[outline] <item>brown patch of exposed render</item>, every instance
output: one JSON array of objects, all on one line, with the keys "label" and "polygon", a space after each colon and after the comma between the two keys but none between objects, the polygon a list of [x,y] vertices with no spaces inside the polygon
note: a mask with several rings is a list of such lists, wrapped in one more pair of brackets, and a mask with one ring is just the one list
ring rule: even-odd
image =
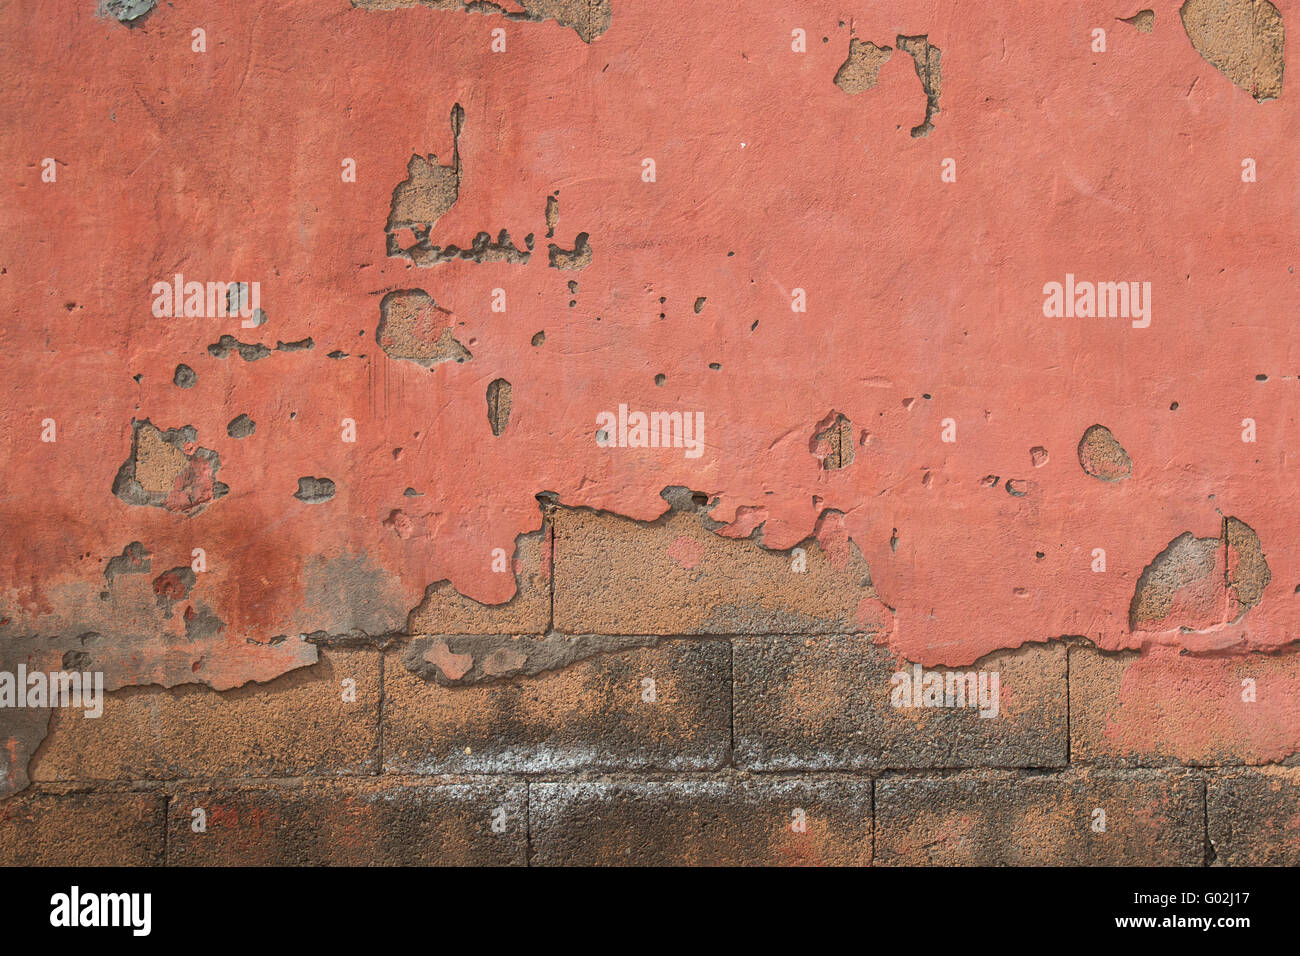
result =
[{"label": "brown patch of exposed render", "polygon": [[838,470],[853,463],[855,452],[852,422],[842,413],[832,411],[817,426],[809,445],[809,450],[821,463],[823,470]]},{"label": "brown patch of exposed render", "polygon": [[1200,55],[1236,85],[1247,92],[1259,103],[1282,96],[1285,28],[1279,9],[1267,0],[1187,0],[1180,9],[1180,17],[1189,40]]},{"label": "brown patch of exposed render", "polygon": [[927,35],[905,36],[899,35],[896,40],[898,48],[912,57],[916,73],[921,82],[926,98],[926,111],[923,121],[911,129],[911,137],[916,138],[926,136],[934,130],[933,117],[940,112],[939,103],[942,91],[942,76],[940,63],[942,51],[936,46],[930,43]]},{"label": "brown patch of exposed render", "polygon": [[146,419],[132,421],[132,438],[131,453],[119,470],[113,484],[113,494],[132,505],[156,507],[190,516],[197,515],[215,500],[227,493],[228,487],[214,479],[220,467],[220,457],[215,451],[197,446],[197,431],[190,426],[163,431]]},{"label": "brown patch of exposed render", "polygon": [[612,20],[610,0],[519,0],[531,20],[553,19],[562,26],[572,28],[584,42],[589,43],[608,29]]},{"label": "brown patch of exposed render", "polygon": [[[416,266],[429,267],[456,260],[465,260],[478,263],[501,262],[524,264],[530,261],[533,244],[532,233],[525,237],[525,249],[519,249],[512,242],[508,230],[502,228],[494,241],[488,231],[478,231],[467,248],[452,243],[445,246],[432,244],[431,235],[437,222],[458,200],[463,167],[459,149],[459,139],[465,123],[465,112],[458,102],[451,111],[450,122],[453,135],[453,163],[449,166],[438,164],[436,154],[423,158],[414,154],[408,163],[408,176],[394,188],[385,232],[386,248],[388,256],[409,258]],[[548,201],[547,214],[548,222],[559,213]]]},{"label": "brown patch of exposed render", "polygon": [[[941,49],[929,42],[927,35],[908,36],[898,35],[896,39],[897,48],[912,58],[916,72],[926,97],[926,111],[923,121],[911,129],[911,137],[916,138],[927,136],[934,128],[933,117],[939,113],[939,102],[942,91]],[[876,86],[880,69],[892,56],[892,48],[851,37],[848,56],[835,75],[833,82],[848,94],[858,94]]]},{"label": "brown patch of exposed render", "polygon": [[1196,538],[1189,532],[1175,538],[1143,571],[1136,587],[1130,610],[1130,627],[1134,630],[1163,630],[1171,626],[1185,626],[1198,629],[1210,626],[1217,620],[1222,608],[1220,597],[1224,574],[1218,562],[1220,541],[1216,538]]},{"label": "brown patch of exposed render", "polygon": [[453,148],[453,160],[451,165],[441,165],[434,153],[424,157],[413,154],[407,164],[407,178],[394,188],[391,199],[390,211],[385,229],[389,234],[402,229],[430,229],[457,201],[462,170],[459,149],[459,139],[464,123],[464,110],[457,102],[450,113]]},{"label": "brown patch of exposed render", "polygon": [[545,212],[545,220],[547,228],[546,237],[551,239],[554,235],[554,231],[559,222],[559,209],[558,198],[553,195],[546,197]]},{"label": "brown patch of exposed render", "polygon": [[590,265],[593,255],[588,233],[582,232],[577,234],[573,249],[567,250],[554,243],[548,244],[548,254],[550,266],[558,270],[581,270]]},{"label": "brown patch of exposed render", "polygon": [[1263,592],[1272,577],[1257,534],[1244,522],[1230,516],[1224,520],[1219,538],[1195,538],[1190,532],[1178,536],[1144,569],[1137,583],[1130,609],[1130,627],[1135,631],[1161,631],[1179,629],[1203,631],[1234,622],[1262,600]]},{"label": "brown patch of exposed render", "polygon": [[[831,534],[839,520],[821,524],[822,540],[814,536],[783,552],[763,548],[760,528],[753,529],[750,538],[728,538],[715,532],[723,527],[709,518],[707,496],[693,496],[687,489],[671,487],[661,493],[670,506],[662,517],[647,523],[584,509],[557,509],[553,518],[556,530],[555,628],[563,632],[614,634],[721,634],[867,632],[879,634],[892,632],[893,616],[872,586],[870,572],[856,544],[845,535]],[[672,556],[682,538],[698,543],[701,556],[694,568],[683,568]]]},{"label": "brown patch of exposed render", "polygon": [[847,58],[835,74],[834,83],[848,94],[857,94],[873,88],[877,84],[879,71],[892,55],[893,49],[887,46],[878,46],[872,42],[851,38]]},{"label": "brown patch of exposed render", "polygon": [[164,440],[162,432],[150,423],[142,423],[136,430],[134,454],[134,478],[146,493],[157,494],[170,492],[188,464],[189,458],[174,440]]},{"label": "brown patch of exposed render", "polygon": [[494,436],[500,436],[509,422],[512,408],[512,384],[503,378],[499,378],[490,383],[487,389],[486,397],[488,410],[488,420]]},{"label": "brown patch of exposed render", "polygon": [[430,267],[457,260],[481,263],[503,262],[522,265],[530,262],[534,241],[532,232],[525,236],[525,249],[516,248],[507,229],[500,229],[494,241],[488,231],[478,231],[467,248],[455,244],[435,245],[430,238],[437,220],[458,200],[463,167],[459,151],[459,138],[464,126],[465,112],[458,102],[451,111],[454,156],[452,166],[439,166],[435,155],[423,159],[414,154],[408,164],[408,178],[395,186],[385,231],[386,254],[391,257],[406,258],[419,267]]},{"label": "brown patch of exposed render", "polygon": [[1132,462],[1128,454],[1108,428],[1099,424],[1094,424],[1085,431],[1080,441],[1077,452],[1080,465],[1086,473],[1103,481],[1119,481],[1130,477],[1132,469]]},{"label": "brown patch of exposed render", "polygon": [[385,229],[390,232],[405,228],[420,228],[433,226],[456,202],[459,189],[459,178],[456,167],[440,165],[436,155],[421,156],[411,155],[407,168],[407,178],[397,185],[393,191],[389,217]]},{"label": "brown patch of exposed render", "polygon": [[380,306],[380,318],[376,331],[376,342],[390,358],[414,362],[427,368],[448,361],[462,363],[472,358],[472,354],[455,337],[451,323],[452,312],[437,305],[436,301],[421,289],[392,291],[383,297]]},{"label": "brown patch of exposed render", "polygon": [[[566,249],[555,243],[548,243],[548,260],[550,267],[560,270],[579,271],[590,265],[592,258],[592,250],[587,232],[582,232],[576,235],[573,249]],[[559,221],[559,204],[556,196],[547,196],[545,214],[547,229],[546,238],[552,238]],[[576,293],[578,284],[574,281],[569,281],[569,293]]]},{"label": "brown patch of exposed render", "polygon": [[531,233],[525,237],[525,249],[519,249],[514,244],[507,229],[501,229],[494,241],[486,230],[477,232],[467,248],[450,243],[445,247],[430,243],[428,228],[414,231],[416,241],[409,247],[402,249],[394,233],[387,234],[389,256],[406,257],[417,266],[430,267],[457,260],[479,263],[502,262],[521,265],[530,262],[533,237]]},{"label": "brown patch of exposed render", "polygon": [[1235,517],[1227,517],[1224,526],[1224,538],[1226,549],[1227,586],[1237,604],[1246,609],[1253,607],[1262,600],[1264,588],[1272,581],[1272,573],[1264,556],[1260,539],[1253,529]]}]

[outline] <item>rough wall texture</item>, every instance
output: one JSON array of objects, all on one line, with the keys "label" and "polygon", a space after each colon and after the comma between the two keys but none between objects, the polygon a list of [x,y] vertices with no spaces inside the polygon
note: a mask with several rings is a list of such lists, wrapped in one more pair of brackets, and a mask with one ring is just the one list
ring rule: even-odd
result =
[{"label": "rough wall texture", "polygon": [[[607,0],[291,0],[276,4],[52,0],[38,18],[12,4],[0,10],[5,203],[0,238],[0,544],[0,860],[15,862],[894,863],[1300,863],[1300,496],[1291,475],[1300,386],[1296,335],[1297,114],[1285,70],[1289,2],[1188,0],[1135,9],[1094,0],[1059,10],[1020,3],[697,4]],[[34,693],[19,674],[101,674],[107,697],[98,718]]]}]

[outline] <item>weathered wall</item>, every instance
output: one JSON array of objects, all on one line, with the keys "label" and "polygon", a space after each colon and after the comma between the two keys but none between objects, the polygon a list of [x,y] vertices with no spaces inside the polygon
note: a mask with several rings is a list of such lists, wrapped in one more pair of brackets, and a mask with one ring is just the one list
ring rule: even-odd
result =
[{"label": "weathered wall", "polygon": [[[1011,2],[741,5],[605,0],[295,0],[274,4],[56,0],[40,10],[0,9],[2,166],[10,180],[0,239],[0,469],[0,670],[100,672],[110,693],[101,718],[41,705],[0,709],[0,859],[55,862],[70,831],[92,861],[695,862],[1295,862],[1300,859],[1299,496],[1288,469],[1300,406],[1295,259],[1298,118],[1284,70],[1289,2],[1189,0],[1136,9],[1097,0],[1055,8]],[[999,676],[997,713],[898,702],[896,676],[914,665]],[[676,414],[685,441],[643,443],[622,409]],[[1131,310],[1092,306],[1075,281],[1132,290]]]}]

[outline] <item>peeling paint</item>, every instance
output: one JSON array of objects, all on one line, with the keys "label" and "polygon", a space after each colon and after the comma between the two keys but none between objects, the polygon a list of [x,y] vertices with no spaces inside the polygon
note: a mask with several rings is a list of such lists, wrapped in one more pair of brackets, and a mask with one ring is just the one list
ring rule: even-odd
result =
[{"label": "peeling paint", "polygon": [[100,0],[98,11],[100,16],[113,18],[129,27],[135,26],[153,12],[156,7],[157,0]]},{"label": "peeling paint", "polygon": [[1198,53],[1236,85],[1247,92],[1259,103],[1276,99],[1282,95],[1285,30],[1280,11],[1268,0],[1185,0],[1179,11],[1186,35]]},{"label": "peeling paint", "polygon": [[[84,655],[118,686],[191,683],[231,688],[316,662],[316,641],[438,638],[475,661],[459,682],[520,676],[585,644],[550,622],[550,533],[556,536],[556,588],[612,630],[770,634],[784,626],[852,630],[926,665],[967,663],[997,649],[1073,635],[1107,651],[1271,652],[1295,643],[1300,503],[1286,469],[1298,403],[1288,318],[1297,302],[1288,204],[1297,121],[1282,90],[1282,17],[1270,3],[1186,2],[1181,22],[1199,57],[1166,25],[1099,59],[1052,12],[1011,5],[941,6],[923,19],[901,2],[874,7],[836,33],[841,11],[823,2],[800,8],[807,30],[835,40],[791,53],[789,11],[753,7],[720,40],[674,6],[529,4],[515,9],[386,0],[330,12],[301,2],[261,11],[214,3],[203,88],[174,95],[195,64],[169,6],[123,30],[88,3],[56,0],[37,24],[13,7],[0,13],[9,46],[0,98],[12,122],[15,188],[3,215],[12,241],[0,261],[5,356],[0,644],[6,654]],[[148,287],[183,265],[186,275],[258,279],[268,309],[254,333],[224,320],[150,317]],[[1103,319],[1043,319],[1041,285],[1065,272],[1152,282],[1155,320],[1144,330]],[[594,415],[617,405],[704,413],[708,451],[698,462],[652,449],[596,449]],[[916,75],[877,48],[870,95],[844,95],[867,77],[846,63],[843,39],[855,31],[906,52]],[[599,536],[626,526],[672,530],[666,546],[621,557]],[[834,585],[814,590],[794,569],[797,547]],[[530,643],[461,640],[472,622]],[[483,24],[507,26],[511,54],[492,54]],[[611,612],[591,582],[608,582],[627,614]],[[276,70],[258,52],[268,36],[288,59]],[[1089,25],[1134,11],[1088,5]],[[1237,172],[1246,154],[1267,174],[1248,184]],[[394,82],[395,64],[418,64],[419,82]],[[57,159],[58,183],[39,181],[44,156]],[[255,435],[235,438],[236,415],[257,423]],[[58,441],[40,441],[43,419],[57,420]],[[342,158],[356,160],[356,182],[339,180]],[[546,233],[547,265],[530,257]],[[950,153],[960,178],[939,179]],[[184,575],[201,550],[209,569]],[[668,580],[681,592],[651,601]]]},{"label": "peeling paint", "polygon": [[494,436],[500,436],[509,422],[512,405],[512,385],[504,379],[497,379],[489,384],[486,396],[488,411],[488,419]]},{"label": "peeling paint", "polygon": [[571,28],[586,43],[590,43],[610,28],[612,12],[609,0],[518,0],[522,10],[515,11],[491,0],[352,0],[352,6],[367,10],[384,11],[421,6],[440,11],[454,11],[501,15],[510,20],[538,23],[554,19],[560,26]]},{"label": "peeling paint", "polygon": [[374,338],[386,354],[393,358],[413,362],[428,368],[443,362],[465,362],[472,358],[472,354],[455,337],[454,330],[448,323],[453,315],[450,311],[441,307],[423,290],[417,289],[388,293],[380,303],[380,318]]},{"label": "peeling paint", "polygon": [[1132,462],[1128,454],[1109,429],[1102,425],[1096,424],[1089,427],[1084,433],[1078,444],[1078,457],[1080,465],[1087,474],[1102,481],[1113,482],[1129,478],[1132,472]]},{"label": "peeling paint", "polygon": [[229,491],[228,486],[214,479],[222,464],[216,451],[197,446],[197,430],[190,426],[162,431],[147,420],[132,422],[132,442],[130,455],[119,470],[112,487],[113,494],[132,505],[162,508],[193,517]]},{"label": "peeling paint", "polygon": [[928,35],[906,36],[899,35],[897,39],[898,48],[912,57],[917,77],[920,79],[926,98],[926,109],[923,121],[911,129],[911,136],[915,138],[929,135],[934,129],[933,119],[940,111],[939,103],[942,92],[941,49],[929,42]]},{"label": "peeling paint", "polygon": [[855,37],[850,39],[848,56],[835,75],[833,82],[848,94],[857,94],[872,88],[876,85],[880,68],[889,60],[893,52],[892,48],[887,46],[878,46],[870,41],[862,41]]}]

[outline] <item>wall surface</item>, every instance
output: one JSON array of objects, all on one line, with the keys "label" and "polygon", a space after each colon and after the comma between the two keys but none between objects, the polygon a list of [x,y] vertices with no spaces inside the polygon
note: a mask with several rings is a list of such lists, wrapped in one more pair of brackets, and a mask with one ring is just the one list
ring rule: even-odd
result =
[{"label": "wall surface", "polygon": [[[680,0],[212,0],[56,0],[0,6],[0,163],[8,193],[0,218],[0,861],[28,863],[1300,863],[1300,488],[1292,473],[1300,413],[1298,113],[1284,34],[1300,10],[1287,0],[1017,2],[693,3]],[[54,694],[57,675],[103,685],[102,716]]]}]

